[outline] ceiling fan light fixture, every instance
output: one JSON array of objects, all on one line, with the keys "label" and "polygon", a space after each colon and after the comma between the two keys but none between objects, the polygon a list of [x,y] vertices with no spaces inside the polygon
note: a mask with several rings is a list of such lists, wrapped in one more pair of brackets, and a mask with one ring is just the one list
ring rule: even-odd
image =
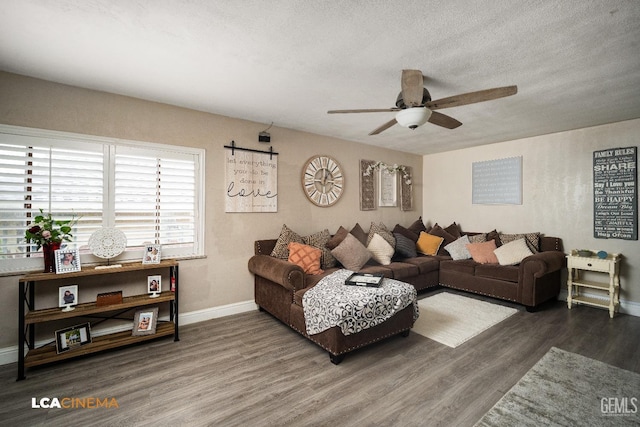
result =
[{"label": "ceiling fan light fixture", "polygon": [[398,124],[404,127],[411,129],[415,129],[419,126],[427,122],[431,115],[431,110],[425,107],[414,107],[401,110],[397,113],[395,118]]}]

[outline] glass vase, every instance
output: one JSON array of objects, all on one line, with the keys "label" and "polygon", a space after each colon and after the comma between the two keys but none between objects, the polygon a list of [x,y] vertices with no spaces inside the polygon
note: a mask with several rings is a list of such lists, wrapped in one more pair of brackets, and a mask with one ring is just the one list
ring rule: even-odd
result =
[{"label": "glass vase", "polygon": [[49,244],[44,244],[42,247],[43,251],[44,265],[44,272],[46,273],[55,272],[55,251],[60,249],[61,243],[51,243]]}]

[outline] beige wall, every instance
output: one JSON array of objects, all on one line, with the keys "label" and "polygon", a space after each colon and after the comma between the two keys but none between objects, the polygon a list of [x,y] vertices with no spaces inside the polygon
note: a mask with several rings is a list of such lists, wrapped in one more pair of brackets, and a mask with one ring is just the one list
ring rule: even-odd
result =
[{"label": "beige wall", "polygon": [[[328,228],[333,234],[341,224],[349,228],[359,221],[367,231],[370,221],[381,221],[391,228],[397,223],[408,225],[419,216],[422,203],[422,157],[414,155],[276,127],[270,129],[272,146],[278,153],[278,213],[224,213],[224,146],[234,140],[238,146],[267,150],[269,145],[257,143],[258,132],[265,129],[266,125],[121,96],[62,85],[7,73],[0,72],[0,123],[21,126],[187,146],[206,149],[206,259],[183,261],[180,268],[180,311],[185,314],[253,300],[253,279],[247,268],[247,261],[252,254],[254,240],[277,237],[283,223],[303,235]],[[408,165],[414,169],[414,199],[416,210],[404,213],[398,208],[386,208],[365,212],[359,211],[359,162],[361,158]],[[308,202],[301,188],[301,170],[305,160],[316,154],[330,154],[340,162],[345,172],[345,191],[342,199],[332,208],[319,208]],[[17,277],[0,277],[4,297],[0,301],[0,317],[4,326],[1,330],[0,349],[17,345]]]},{"label": "beige wall", "polygon": [[[423,166],[424,197],[423,214],[425,220],[447,225],[453,221],[459,222],[464,230],[477,231],[489,231],[493,229],[509,233],[540,231],[548,235],[562,237],[566,251],[579,248],[602,250],[612,253],[618,252],[623,254],[621,279],[622,285],[621,298],[625,301],[622,310],[640,312],[640,244],[638,240],[598,239],[593,238],[593,184],[592,159],[594,151],[617,147],[639,146],[640,119],[548,135],[425,156]],[[471,175],[473,162],[504,158],[523,156],[523,205],[497,206],[472,204],[472,184]]]}]

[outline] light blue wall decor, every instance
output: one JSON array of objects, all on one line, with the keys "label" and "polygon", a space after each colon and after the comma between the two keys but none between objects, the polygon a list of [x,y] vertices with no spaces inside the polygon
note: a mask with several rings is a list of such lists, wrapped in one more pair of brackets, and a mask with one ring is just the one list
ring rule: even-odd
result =
[{"label": "light blue wall decor", "polygon": [[473,162],[472,167],[472,204],[514,204],[518,205],[522,204],[522,156],[478,162]]}]

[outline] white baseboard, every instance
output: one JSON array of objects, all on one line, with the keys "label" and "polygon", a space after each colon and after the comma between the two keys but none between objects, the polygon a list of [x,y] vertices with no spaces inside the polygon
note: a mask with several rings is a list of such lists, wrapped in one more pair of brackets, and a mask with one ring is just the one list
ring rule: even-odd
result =
[{"label": "white baseboard", "polygon": [[[253,300],[237,303],[179,314],[179,323],[181,326],[232,315],[257,310],[258,307]],[[12,346],[10,347],[0,348],[0,365],[4,365],[17,362],[18,360],[18,346]],[[126,324],[98,330],[92,330],[92,335],[97,336],[124,331],[131,329],[130,322]],[[44,345],[51,341],[50,339],[34,343],[36,347]],[[160,320],[168,320],[168,316],[164,318]]]},{"label": "white baseboard", "polygon": [[[640,303],[620,299],[620,303],[618,311],[620,313],[640,317]],[[609,299],[601,293],[590,292],[586,290],[581,289],[581,295],[601,300],[608,303]],[[559,300],[566,301],[567,299],[567,289],[563,288],[560,293],[558,297]]]}]

